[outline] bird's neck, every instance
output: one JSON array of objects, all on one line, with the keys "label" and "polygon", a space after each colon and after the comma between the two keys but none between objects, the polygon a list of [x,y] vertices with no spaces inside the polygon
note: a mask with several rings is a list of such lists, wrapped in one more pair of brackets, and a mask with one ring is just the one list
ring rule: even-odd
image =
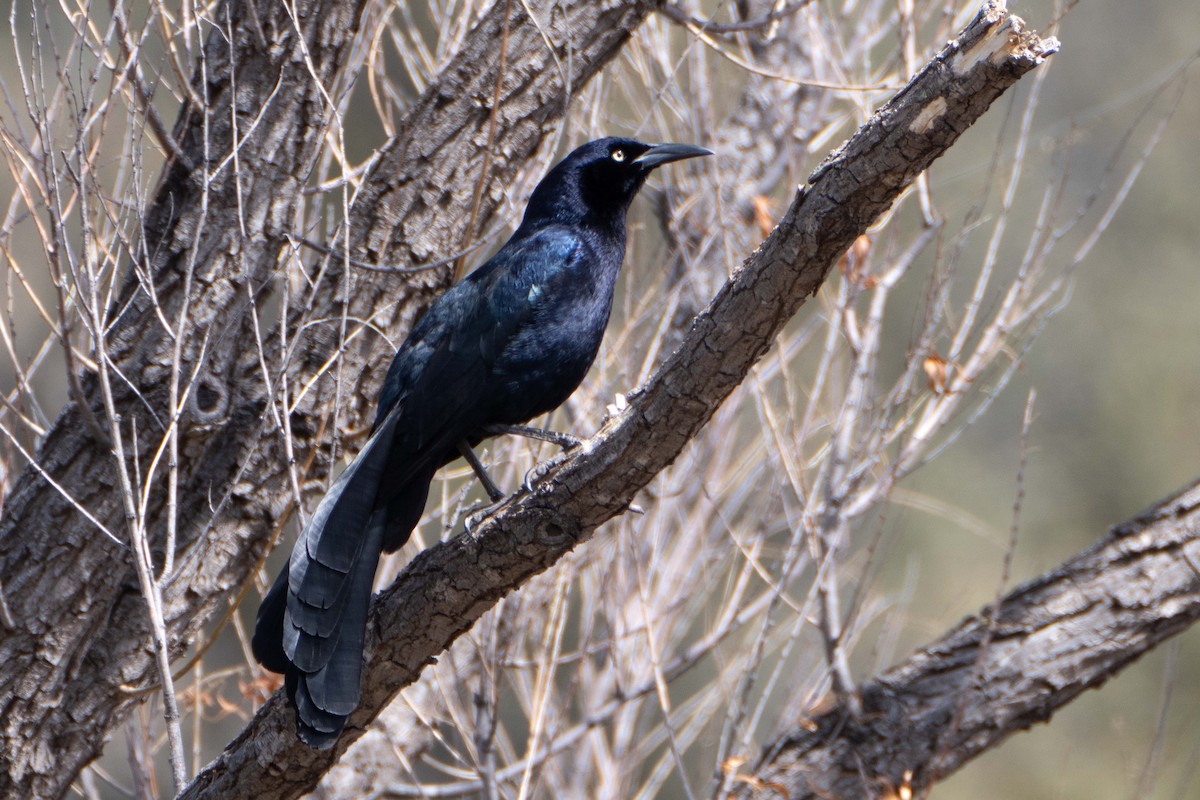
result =
[{"label": "bird's neck", "polygon": [[584,231],[596,237],[606,239],[624,248],[626,236],[626,210],[622,208],[613,212],[603,213],[588,209],[581,213],[581,209],[564,204],[562,208],[556,208],[547,213],[532,216],[527,213],[520,226],[514,234],[515,238],[527,237],[544,228],[551,226],[565,226]]},{"label": "bird's neck", "polygon": [[624,244],[626,217],[631,198],[606,198],[607,202],[594,202],[597,198],[585,198],[577,182],[563,182],[545,181],[535,189],[527,206],[526,212],[517,233],[527,235],[548,225],[561,225],[586,228],[598,234],[617,237]]}]

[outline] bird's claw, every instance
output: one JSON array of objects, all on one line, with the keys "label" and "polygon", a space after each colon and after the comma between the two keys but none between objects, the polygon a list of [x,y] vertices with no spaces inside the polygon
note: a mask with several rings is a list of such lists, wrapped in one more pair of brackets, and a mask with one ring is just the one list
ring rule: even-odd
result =
[{"label": "bird's claw", "polygon": [[532,492],[536,484],[562,463],[567,460],[567,454],[563,453],[546,460],[535,465],[527,471],[522,482],[522,488],[527,492]]},{"label": "bird's claw", "polygon": [[495,511],[505,502],[503,498],[499,500],[491,502],[477,511],[471,512],[465,517],[463,522],[465,533],[471,534],[474,528]]},{"label": "bird's claw", "polygon": [[563,432],[554,432],[556,435],[556,439],[552,441],[565,451],[574,450],[582,445],[585,440],[572,434]]}]

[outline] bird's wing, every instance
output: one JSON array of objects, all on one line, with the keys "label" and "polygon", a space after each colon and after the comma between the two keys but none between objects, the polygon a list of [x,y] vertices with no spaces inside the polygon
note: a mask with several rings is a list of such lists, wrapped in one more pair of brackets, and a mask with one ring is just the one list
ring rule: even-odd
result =
[{"label": "bird's wing", "polygon": [[[489,420],[477,418],[488,409],[489,379],[507,347],[530,323],[542,303],[546,284],[580,257],[584,247],[579,237],[564,227],[553,226],[504,247],[492,259],[446,293],[420,321],[393,361],[381,392],[377,425],[398,409],[401,419],[395,436],[407,444],[400,449],[417,452],[442,450]],[[400,476],[389,474],[388,481],[399,486]]]}]

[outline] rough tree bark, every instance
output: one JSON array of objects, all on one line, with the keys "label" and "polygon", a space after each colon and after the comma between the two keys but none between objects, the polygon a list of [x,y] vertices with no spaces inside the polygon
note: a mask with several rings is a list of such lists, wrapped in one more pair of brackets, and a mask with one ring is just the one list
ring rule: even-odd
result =
[{"label": "rough tree bark", "polygon": [[850,719],[835,709],[812,719],[787,721],[790,729],[769,746],[735,796],[747,798],[772,794],[778,786],[791,798],[883,797],[907,784],[918,797],[929,787],[1012,734],[1049,719],[1054,712],[1087,689],[1096,688],[1155,646],[1192,625],[1200,616],[1200,485],[1200,481],[1113,530],[1104,540],[1050,572],[1018,588],[895,667],[859,687],[864,711],[859,719]]},{"label": "rough tree bark", "polygon": [[[245,344],[256,340],[247,295],[264,300],[295,214],[295,202],[315,159],[328,112],[322,100],[344,63],[363,7],[355,0],[322,3],[220,6],[227,29],[209,38],[194,90],[209,108],[185,107],[174,134],[186,158],[171,163],[146,220],[148,262],[131,269],[122,298],[129,301],[108,343],[113,362],[136,387],[117,399],[125,424],[148,408],[158,410],[139,424],[142,465],[170,416],[161,386],[172,365],[171,342],[159,325],[144,287],[152,285],[168,320],[187,302],[192,334],[182,359],[184,375],[199,367],[198,389],[181,422],[180,547],[175,570],[165,581],[163,606],[172,652],[178,653],[246,584],[290,509],[289,460],[271,412],[281,372],[292,385],[305,385],[341,350],[341,369],[361,376],[340,416],[354,426],[366,406],[359,391],[378,384],[389,346],[381,337],[363,336],[347,347],[336,326],[303,325],[313,319],[366,320],[395,335],[449,279],[448,270],[417,280],[398,274],[345,275],[331,262],[289,318],[289,349],[280,351],[278,331],[265,336],[264,354]],[[75,510],[74,500],[119,535],[125,519],[107,444],[93,439],[78,409],[67,407],[37,454],[38,465],[73,499],[68,500],[35,469],[26,469],[6,502],[0,528],[0,582],[16,625],[0,642],[0,794],[61,797],[80,768],[96,755],[120,713],[156,687],[145,612],[128,555]],[[463,47],[403,122],[354,202],[350,240],[357,260],[394,264],[424,261],[460,248],[465,219],[473,216],[481,228],[503,200],[503,189],[554,131],[575,91],[610,61],[657,1],[615,0],[569,5],[499,1],[477,24]],[[289,420],[295,454],[311,484],[323,482],[333,460],[323,426],[338,402],[338,381],[331,375],[316,382],[297,404]],[[147,523],[152,541],[164,542],[165,508],[158,506]],[[238,172],[232,173],[233,111],[238,112]],[[183,273],[195,269],[186,301]],[[215,172],[204,182],[199,171],[205,163]],[[222,331],[211,342],[198,331]]]},{"label": "rough tree bark", "polygon": [[[218,7],[214,21],[223,28],[210,34],[173,134],[180,155],[169,161],[144,221],[143,256],[128,269],[106,345],[112,364],[129,382],[114,385],[125,429],[139,421],[141,463],[171,417],[166,394],[175,345],[159,318],[177,321],[186,304],[190,327],[181,326],[183,374],[205,355],[205,373],[186,416],[187,435],[181,443],[182,481],[203,480],[203,464],[220,432],[224,409],[246,389],[233,380],[239,344],[249,331],[244,298],[268,281],[302,187],[318,155],[329,112],[322,93],[342,65],[357,28],[362,0],[303,0],[294,6],[229,2]],[[26,467],[6,501],[0,528],[0,582],[16,626],[0,639],[0,796],[58,796],[80,767],[96,755],[118,710],[136,696],[120,687],[144,681],[151,665],[145,615],[128,552],[97,531],[72,505],[81,505],[118,537],[128,538],[110,442],[98,441],[79,407],[67,406],[39,448],[37,462],[74,500],[67,499],[34,469]],[[231,329],[225,341],[207,346],[202,331],[218,319]],[[94,415],[104,418],[97,391],[89,392]],[[122,604],[135,624],[116,623]],[[151,524],[163,542],[161,511]],[[239,168],[228,158],[236,143]],[[95,389],[94,376],[85,376],[85,386]],[[299,11],[303,28],[289,15]],[[184,524],[185,537],[196,530]]]},{"label": "rough tree bark", "polygon": [[601,430],[529,491],[515,495],[470,533],[422,552],[377,600],[371,614],[362,703],[334,750],[312,751],[296,740],[292,712],[278,692],[217,760],[204,770],[182,796],[192,800],[254,794],[259,800],[294,797],[311,788],[333,760],[359,735],[390,699],[498,599],[590,537],[599,525],[626,509],[638,491],[671,462],[766,351],[780,329],[818,287],[844,250],[1008,88],[1057,49],[1058,43],[1023,31],[1022,22],[990,2],[954,42],[949,43],[904,89],[812,174],[775,230],[694,321],[680,348]]}]

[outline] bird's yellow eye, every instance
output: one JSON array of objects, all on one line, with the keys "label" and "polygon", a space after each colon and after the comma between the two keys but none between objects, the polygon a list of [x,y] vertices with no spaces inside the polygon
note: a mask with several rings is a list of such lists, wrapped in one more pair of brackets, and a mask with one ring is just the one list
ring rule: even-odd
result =
[{"label": "bird's yellow eye", "polygon": [[626,156],[623,150],[618,149],[611,152],[611,158],[615,161],[619,163],[625,160]]}]

